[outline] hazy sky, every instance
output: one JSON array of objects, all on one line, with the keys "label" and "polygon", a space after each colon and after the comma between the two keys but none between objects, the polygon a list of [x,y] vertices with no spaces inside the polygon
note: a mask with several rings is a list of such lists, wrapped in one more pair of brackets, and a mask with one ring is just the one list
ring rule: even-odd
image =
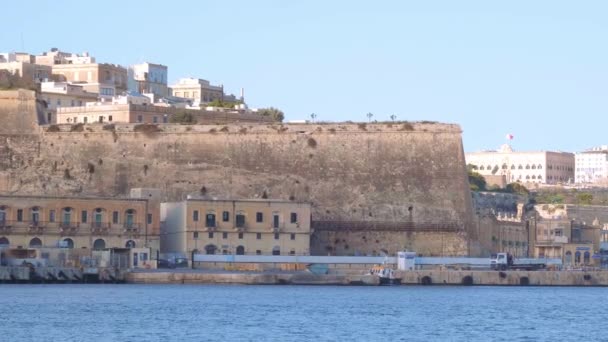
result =
[{"label": "hazy sky", "polygon": [[26,2],[11,1],[4,3],[0,39],[0,52],[25,50],[37,54],[52,47],[71,52],[88,51],[100,61],[126,65],[147,61],[169,65],[169,81],[188,76],[205,78],[235,94],[244,86],[247,101],[252,107],[277,106],[285,112],[288,120],[306,119],[314,112],[319,120],[367,121],[366,113],[371,112],[376,120],[388,120],[391,113],[403,120],[428,120],[457,123],[462,127],[466,151],[495,148],[504,142],[506,133],[514,134],[513,147],[518,150],[577,150],[608,143],[606,135],[608,82],[608,2],[604,1],[299,1],[55,1]]}]

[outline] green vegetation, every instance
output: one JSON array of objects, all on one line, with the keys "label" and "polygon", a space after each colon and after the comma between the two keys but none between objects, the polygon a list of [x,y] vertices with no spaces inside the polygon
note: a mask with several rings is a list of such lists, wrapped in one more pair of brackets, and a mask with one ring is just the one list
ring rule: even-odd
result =
[{"label": "green vegetation", "polygon": [[470,170],[468,172],[468,176],[470,188],[471,191],[484,191],[488,190],[486,188],[487,184],[485,178],[480,174],[474,171]]},{"label": "green vegetation", "polygon": [[263,108],[258,110],[258,114],[259,114],[263,116],[267,116],[271,117],[274,121],[282,122],[284,119],[284,114],[280,109],[272,107],[268,107],[270,108]]},{"label": "green vegetation", "polygon": [[169,121],[170,123],[189,124],[193,124],[197,123],[195,118],[191,113],[187,112],[183,111],[185,112],[180,112],[175,114],[170,117]]},{"label": "green vegetation", "polygon": [[205,105],[207,106],[216,107],[235,109],[235,106],[242,104],[242,101],[238,100],[236,102],[226,101],[220,99],[216,99]]},{"label": "green vegetation", "polygon": [[578,204],[587,205],[591,205],[593,201],[593,196],[591,193],[587,193],[585,192],[583,193],[578,193],[576,197],[577,201]]}]

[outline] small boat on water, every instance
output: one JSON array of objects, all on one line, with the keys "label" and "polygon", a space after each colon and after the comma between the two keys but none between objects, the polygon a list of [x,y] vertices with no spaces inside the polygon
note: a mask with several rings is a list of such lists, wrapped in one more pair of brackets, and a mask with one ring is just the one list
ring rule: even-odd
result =
[{"label": "small boat on water", "polygon": [[384,265],[376,265],[370,270],[370,274],[375,275],[379,277],[379,285],[401,285],[401,278],[397,278],[395,275],[395,271],[391,268]]}]

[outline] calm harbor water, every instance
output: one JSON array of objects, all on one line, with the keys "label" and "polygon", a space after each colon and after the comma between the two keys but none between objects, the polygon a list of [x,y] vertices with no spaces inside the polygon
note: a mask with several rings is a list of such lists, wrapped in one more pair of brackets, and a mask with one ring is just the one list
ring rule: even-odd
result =
[{"label": "calm harbor water", "polygon": [[0,341],[308,341],[597,341],[608,340],[608,334],[602,326],[608,317],[605,288],[470,287],[396,287],[266,286],[153,285],[0,285]]}]

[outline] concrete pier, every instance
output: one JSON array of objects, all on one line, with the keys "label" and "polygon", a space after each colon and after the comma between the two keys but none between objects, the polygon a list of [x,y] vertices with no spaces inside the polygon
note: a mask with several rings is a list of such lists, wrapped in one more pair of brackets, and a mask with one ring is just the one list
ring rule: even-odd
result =
[{"label": "concrete pier", "polygon": [[145,283],[164,284],[168,283],[177,284],[237,284],[260,285],[378,285],[378,278],[370,275],[317,275],[306,272],[283,273],[265,272],[207,272],[185,271],[169,271],[139,272],[128,273],[125,280],[129,283]]},{"label": "concrete pier", "polygon": [[478,285],[501,286],[608,286],[608,272],[604,271],[465,271],[443,270],[418,270],[416,271],[397,271],[397,277],[402,277],[402,284],[407,285]]}]

